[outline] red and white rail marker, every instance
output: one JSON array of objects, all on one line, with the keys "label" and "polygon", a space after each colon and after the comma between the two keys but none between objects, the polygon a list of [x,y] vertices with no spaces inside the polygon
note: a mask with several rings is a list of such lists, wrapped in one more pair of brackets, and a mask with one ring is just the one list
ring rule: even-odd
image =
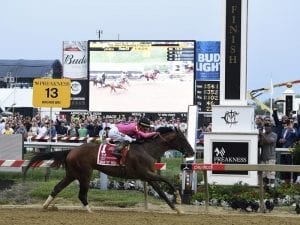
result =
[{"label": "red and white rail marker", "polygon": [[155,163],[155,169],[158,170],[166,170],[166,163]]},{"label": "red and white rail marker", "polygon": [[205,164],[194,163],[192,164],[192,168],[193,170],[197,170],[204,171],[202,170],[219,171],[224,171],[225,167],[225,165],[223,164]]},{"label": "red and white rail marker", "polygon": [[[27,165],[29,162],[29,160],[0,160],[0,167],[22,167],[27,166]],[[52,164],[53,160],[44,160],[34,164],[32,167],[48,167]],[[166,164],[164,163],[155,163],[155,169],[158,170],[166,170]]]},{"label": "red and white rail marker", "polygon": [[[0,167],[22,167],[27,166],[27,165],[29,162],[29,160],[0,160]],[[53,160],[44,160],[42,161],[41,161],[32,165],[32,167],[48,167],[52,164]]]}]

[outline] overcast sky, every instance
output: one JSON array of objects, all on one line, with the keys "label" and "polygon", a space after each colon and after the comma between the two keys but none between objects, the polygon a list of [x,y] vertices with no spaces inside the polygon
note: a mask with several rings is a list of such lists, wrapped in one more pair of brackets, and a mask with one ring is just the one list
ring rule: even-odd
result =
[{"label": "overcast sky", "polygon": [[[220,41],[222,26],[222,0],[92,0],[10,0],[1,2],[0,25],[1,34],[0,51],[0,59],[62,59],[62,41],[74,41],[98,39],[97,30],[104,30],[101,39],[118,39],[118,33],[121,40],[140,39],[152,39],[157,40],[168,39],[177,40],[184,39],[202,41]],[[300,21],[300,0],[249,0],[248,39],[248,89],[256,89],[270,85],[270,77],[272,76],[274,84],[281,82],[300,79],[300,41],[299,25]],[[275,96],[281,93],[284,89],[275,90]],[[299,87],[295,86],[294,90],[298,93]]]}]

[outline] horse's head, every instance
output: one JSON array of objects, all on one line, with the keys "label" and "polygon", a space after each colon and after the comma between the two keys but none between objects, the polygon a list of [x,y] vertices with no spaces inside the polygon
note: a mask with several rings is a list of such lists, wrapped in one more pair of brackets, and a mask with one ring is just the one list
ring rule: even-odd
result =
[{"label": "horse's head", "polygon": [[157,132],[161,133],[160,134],[161,139],[168,145],[170,149],[172,149],[180,151],[184,156],[185,157],[191,157],[194,155],[194,151],[192,147],[184,135],[180,130],[176,128],[174,129],[167,127],[160,127],[162,128],[158,128]]},{"label": "horse's head", "polygon": [[158,69],[154,69],[153,72],[153,74],[158,75],[156,74],[160,74],[160,71]]}]

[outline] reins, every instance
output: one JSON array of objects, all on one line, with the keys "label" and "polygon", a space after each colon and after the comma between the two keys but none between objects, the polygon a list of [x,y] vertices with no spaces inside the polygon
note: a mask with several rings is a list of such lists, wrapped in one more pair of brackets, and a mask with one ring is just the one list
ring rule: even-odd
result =
[{"label": "reins", "polygon": [[168,141],[162,136],[161,136],[160,132],[158,135],[163,141],[167,143]]},{"label": "reins", "polygon": [[[169,147],[171,148],[169,149],[176,150],[177,150],[181,152],[181,151],[185,151],[181,153],[184,155],[187,155],[188,153],[187,154],[187,149],[178,149],[178,146],[177,145],[173,143],[173,144],[164,137],[160,134],[162,133],[158,133],[159,138]],[[178,136],[183,135],[182,133],[175,128],[175,130],[176,131],[172,130],[177,133]]]},{"label": "reins", "polygon": [[175,147],[171,145],[168,140],[167,140],[159,133],[158,135],[163,141],[165,143],[172,149],[176,149],[177,148],[173,148]]}]

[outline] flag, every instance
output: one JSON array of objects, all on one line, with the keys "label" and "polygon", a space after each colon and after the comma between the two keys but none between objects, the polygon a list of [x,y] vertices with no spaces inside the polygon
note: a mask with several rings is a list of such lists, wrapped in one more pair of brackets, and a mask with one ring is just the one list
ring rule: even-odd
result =
[{"label": "flag", "polygon": [[273,96],[274,92],[274,88],[272,78],[271,76],[270,81],[270,92],[271,98]]},{"label": "flag", "polygon": [[272,76],[270,79],[270,107],[271,111],[270,114],[273,110],[273,101],[274,87],[272,79]]}]

